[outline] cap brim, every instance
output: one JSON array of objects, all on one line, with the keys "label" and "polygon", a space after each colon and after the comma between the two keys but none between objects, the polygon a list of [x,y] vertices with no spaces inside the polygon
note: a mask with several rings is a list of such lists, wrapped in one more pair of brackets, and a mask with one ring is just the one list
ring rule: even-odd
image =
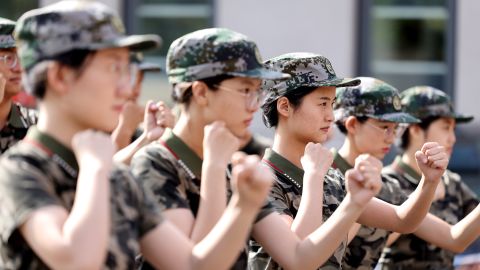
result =
[{"label": "cap brim", "polygon": [[470,116],[458,114],[456,114],[453,116],[456,122],[459,123],[467,123],[473,120],[474,118],[474,116]]},{"label": "cap brim", "polygon": [[380,116],[368,116],[382,121],[384,121],[399,123],[418,123],[422,122],[418,119],[407,113],[402,112],[398,112],[396,113],[392,113],[384,114]]},{"label": "cap brim", "polygon": [[118,39],[113,43],[118,47],[127,47],[131,49],[133,51],[142,51],[157,48],[161,46],[161,38],[157,35],[132,35],[130,36],[126,36]]},{"label": "cap brim", "polygon": [[141,71],[150,72],[159,72],[161,71],[161,67],[159,65],[151,63],[145,62],[141,62],[143,63],[138,64],[138,66]]},{"label": "cap brim", "polygon": [[285,80],[290,78],[291,77],[289,74],[263,68],[255,68],[257,69],[253,69],[242,72],[231,72],[225,73],[228,75],[242,77],[256,78],[260,79],[273,80]]},{"label": "cap brim", "polygon": [[352,87],[360,85],[361,81],[360,79],[351,79],[339,78],[335,78],[333,79],[320,81],[317,83],[310,83],[304,86],[320,87],[324,86],[341,87]]}]

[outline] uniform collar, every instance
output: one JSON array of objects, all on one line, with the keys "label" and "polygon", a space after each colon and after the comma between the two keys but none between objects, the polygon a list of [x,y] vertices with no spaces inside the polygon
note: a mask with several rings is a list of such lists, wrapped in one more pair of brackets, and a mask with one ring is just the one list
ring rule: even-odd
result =
[{"label": "uniform collar", "polygon": [[332,167],[341,171],[342,174],[345,175],[346,171],[352,168],[353,168],[338,152],[336,149],[332,148],[330,151],[333,153],[334,157]]},{"label": "uniform collar", "polygon": [[190,171],[194,174],[197,179],[201,179],[201,170],[203,161],[193,150],[178,137],[175,135],[171,129],[166,129],[161,139],[164,143],[164,146],[168,148],[168,149],[177,159],[185,164]]},{"label": "uniform collar", "polygon": [[[61,143],[51,136],[38,130],[36,126],[30,127],[26,136],[25,141],[29,142],[40,148],[51,156],[55,156],[61,159],[61,160],[53,160],[60,163],[60,165],[66,169],[73,175],[78,174],[79,167],[75,157],[75,155],[71,149]],[[60,161],[64,161],[68,166],[62,166],[63,163]]]},{"label": "uniform collar", "polygon": [[19,107],[14,103],[12,103],[8,119],[8,125],[9,125],[15,128],[26,128],[28,127],[24,120],[23,119],[22,114]]},{"label": "uniform collar", "polygon": [[421,175],[416,172],[415,170],[405,163],[402,160],[401,156],[400,155],[395,158],[395,159],[392,165],[394,169],[394,170],[400,173],[410,182],[416,185],[420,182],[421,178]]},{"label": "uniform collar", "polygon": [[287,178],[290,177],[295,181],[302,187],[303,185],[303,181],[304,171],[296,166],[292,163],[270,148],[266,148],[263,160],[276,171],[282,174],[287,175]]}]

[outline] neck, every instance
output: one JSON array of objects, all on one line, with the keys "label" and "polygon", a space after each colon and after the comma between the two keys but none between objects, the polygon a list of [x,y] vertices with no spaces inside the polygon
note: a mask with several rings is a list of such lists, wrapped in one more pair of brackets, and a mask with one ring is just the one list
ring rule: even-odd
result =
[{"label": "neck", "polygon": [[72,139],[75,134],[85,129],[78,126],[71,118],[68,113],[63,111],[58,108],[62,106],[46,106],[46,104],[40,104],[39,107],[39,118],[37,124],[38,130],[51,136],[58,141],[66,146],[71,149],[72,147]]},{"label": "neck", "polygon": [[2,102],[0,102],[0,129],[4,127],[8,121],[9,114],[12,106],[12,100],[8,98],[4,98]]},{"label": "neck", "polygon": [[203,147],[204,129],[204,125],[202,119],[195,119],[188,114],[184,112],[182,112],[178,120],[173,129],[174,134],[177,136],[190,148],[203,160]]},{"label": "neck", "polygon": [[279,125],[276,131],[273,144],[272,149],[276,152],[299,168],[302,168],[301,161],[300,163],[301,158],[304,154],[306,143],[300,141],[296,138],[290,133],[285,131],[283,127]]},{"label": "neck", "polygon": [[[402,158],[402,162],[406,164],[419,174],[421,175],[422,173],[418,167],[417,162],[416,164],[415,154],[416,150],[413,150],[417,148],[413,147],[410,147],[403,153]],[[418,149],[420,149],[419,147]]]},{"label": "neck", "polygon": [[347,163],[351,165],[352,167],[355,163],[355,160],[360,154],[354,145],[347,136],[344,142],[344,143],[338,152],[341,157],[347,161]]}]

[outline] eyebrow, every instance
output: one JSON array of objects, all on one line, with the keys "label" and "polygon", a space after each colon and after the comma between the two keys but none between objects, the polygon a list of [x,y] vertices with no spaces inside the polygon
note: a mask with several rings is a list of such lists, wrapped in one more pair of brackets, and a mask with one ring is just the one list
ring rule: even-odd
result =
[{"label": "eyebrow", "polygon": [[317,98],[321,100],[334,101],[332,102],[336,101],[337,98],[336,97],[332,99],[334,100],[330,99],[332,98],[327,97],[319,97]]}]

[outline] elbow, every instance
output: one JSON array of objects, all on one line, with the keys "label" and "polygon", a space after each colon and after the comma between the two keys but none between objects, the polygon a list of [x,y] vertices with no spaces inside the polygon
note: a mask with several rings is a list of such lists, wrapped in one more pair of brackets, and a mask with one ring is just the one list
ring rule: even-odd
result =
[{"label": "elbow", "polygon": [[404,224],[396,228],[395,232],[402,234],[410,234],[415,232],[418,227],[419,226],[413,226],[410,224]]},{"label": "elbow", "polygon": [[457,253],[461,253],[465,251],[468,245],[467,245],[453,244],[455,245],[451,245],[453,246],[446,248],[452,252]]}]

